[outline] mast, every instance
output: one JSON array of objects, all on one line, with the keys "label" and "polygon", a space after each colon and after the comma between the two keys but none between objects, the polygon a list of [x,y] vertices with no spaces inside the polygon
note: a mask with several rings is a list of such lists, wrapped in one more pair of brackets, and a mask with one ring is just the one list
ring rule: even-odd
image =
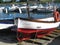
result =
[{"label": "mast", "polygon": [[29,0],[27,0],[27,9],[28,19],[30,19],[29,7],[28,2],[29,4]]}]

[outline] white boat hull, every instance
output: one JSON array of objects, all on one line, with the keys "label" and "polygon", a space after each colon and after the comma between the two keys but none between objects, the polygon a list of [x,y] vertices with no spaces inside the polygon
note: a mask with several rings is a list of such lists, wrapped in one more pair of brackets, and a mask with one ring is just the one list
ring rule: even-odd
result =
[{"label": "white boat hull", "polygon": [[[35,22],[23,20],[18,19],[18,28],[23,28],[28,29],[46,29],[55,28],[59,26],[60,22],[49,23],[39,22]],[[40,28],[38,28],[38,27],[39,27]]]},{"label": "white boat hull", "polygon": [[0,30],[9,28],[10,27],[14,26],[14,24],[0,24]]},{"label": "white boat hull", "polygon": [[[18,35],[18,39],[17,37],[18,40],[22,39],[23,40],[27,40],[34,36],[35,34],[35,37],[39,38],[43,37],[43,36],[51,33],[52,32],[59,26],[60,22],[37,22],[32,20],[33,21],[29,20],[23,20],[25,19],[21,20],[19,17],[17,22],[16,20],[17,27],[18,27],[17,31],[19,32]],[[22,36],[23,36],[23,38],[19,38]],[[46,18],[48,19],[49,19],[51,18]],[[20,34],[21,32],[22,34],[23,35]],[[45,19],[41,19],[43,20]],[[39,18],[39,20],[40,20],[40,19]],[[50,21],[51,21],[51,20],[50,19]],[[46,21],[46,19],[45,20]]]}]

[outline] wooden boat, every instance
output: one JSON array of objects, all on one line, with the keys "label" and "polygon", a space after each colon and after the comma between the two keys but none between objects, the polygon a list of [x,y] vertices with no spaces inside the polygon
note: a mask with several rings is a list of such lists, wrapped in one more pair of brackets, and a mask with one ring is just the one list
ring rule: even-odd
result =
[{"label": "wooden boat", "polygon": [[11,11],[17,9],[18,7],[19,6],[15,6],[13,3],[11,7],[9,7],[9,11],[10,9]]},{"label": "wooden boat", "polygon": [[15,27],[13,20],[4,20],[6,19],[2,20],[0,18],[0,30],[7,29],[11,29],[14,25]]},{"label": "wooden boat", "polygon": [[0,14],[0,30],[7,29],[11,29],[15,26],[14,21],[14,19],[12,17],[14,16],[10,17],[12,15],[6,14],[3,12],[1,13]]},{"label": "wooden boat", "polygon": [[[43,36],[51,33],[52,32],[59,26],[60,22],[54,22],[53,19],[54,21],[53,17],[49,17],[51,18],[41,19],[35,19],[37,20],[32,19],[28,19],[18,18],[17,22],[16,22],[18,26],[16,27],[18,28],[17,31],[23,35],[20,35],[24,37],[21,37],[24,39],[22,40],[26,40],[30,38],[31,38],[31,37],[36,35],[37,39],[38,38],[43,37]],[[50,20],[49,21],[49,19],[50,19]],[[36,33],[37,33],[38,34],[36,34]],[[21,38],[20,37],[20,39],[21,39]]]},{"label": "wooden boat", "polygon": [[4,9],[3,11],[6,13],[22,13],[21,9],[17,6],[16,7],[13,3],[12,6]]},{"label": "wooden boat", "polygon": [[[19,41],[23,40],[27,40],[31,38],[39,38],[43,37],[43,36],[51,33],[52,32],[59,26],[60,22],[60,21],[56,21],[55,16],[41,19],[34,19],[30,18],[29,12],[29,8],[27,8],[28,12],[27,10],[28,14],[28,18],[27,19],[25,18],[20,18],[20,17],[15,20],[15,24],[17,25],[17,29],[18,35],[17,33],[17,38]],[[27,3],[27,7],[30,7],[28,5],[28,1]]]},{"label": "wooden boat", "polygon": [[[53,6],[48,6],[46,7],[41,4],[37,5],[29,6],[29,10],[30,12],[37,13],[52,13],[53,11]],[[22,12],[26,12],[26,10],[28,7],[27,6],[24,6],[20,7],[22,10]]]},{"label": "wooden boat", "polygon": [[54,6],[50,5],[49,6],[45,6],[45,7],[40,4],[38,7],[32,10],[31,11],[31,12],[36,13],[51,13],[55,10],[53,10]]},{"label": "wooden boat", "polygon": [[32,10],[31,11],[31,12],[36,13],[51,13],[55,10],[53,10],[54,6],[50,4],[46,4],[46,6],[44,6],[41,4],[40,4],[37,6],[38,7]]},{"label": "wooden boat", "polygon": [[54,10],[50,10],[45,8],[43,9],[42,7],[41,9],[37,10],[39,9],[34,9],[30,12],[37,13],[52,13],[53,11]]},{"label": "wooden boat", "polygon": [[5,8],[6,7],[0,7],[0,13],[2,13]]}]

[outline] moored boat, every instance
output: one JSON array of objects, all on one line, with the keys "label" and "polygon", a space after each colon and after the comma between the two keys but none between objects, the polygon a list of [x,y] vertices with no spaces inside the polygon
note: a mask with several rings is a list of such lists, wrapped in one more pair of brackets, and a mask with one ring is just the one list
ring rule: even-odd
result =
[{"label": "moored boat", "polygon": [[[31,18],[30,16],[29,9],[28,2],[27,0],[27,5],[28,9],[27,7],[28,18],[23,18],[19,17],[15,19],[15,23],[17,27],[17,38],[19,41],[31,39],[29,38],[40,38],[44,36],[53,32],[60,24],[60,18],[59,17],[55,15],[51,17],[40,19],[41,18],[37,19]],[[57,17],[57,18],[56,19],[56,17]],[[58,21],[58,19],[59,19],[59,20]]]},{"label": "moored boat", "polygon": [[46,9],[40,8],[42,9],[37,10],[39,9],[34,9],[30,12],[37,13],[52,13],[53,11],[54,10],[50,10],[45,8]]},{"label": "moored boat", "polygon": [[17,6],[13,4],[11,5],[13,6],[8,7],[3,10],[5,13],[22,13],[21,9]]},{"label": "moored boat", "polygon": [[[29,12],[29,8],[27,8],[28,16],[28,18],[20,18],[20,17],[15,19],[15,23],[17,27],[17,29],[18,35],[17,33],[17,38],[19,41],[23,40],[27,40],[31,38],[40,38],[46,35],[51,33],[59,26],[60,22],[60,20],[57,19],[60,19],[60,18],[59,18],[55,15],[51,17],[45,18],[39,19],[41,18],[37,19],[31,18]],[[28,4],[28,0],[27,1],[27,7],[29,7]],[[57,17],[57,18],[56,19],[56,17]]]},{"label": "moored boat", "polygon": [[[18,25],[17,27],[19,28],[17,30],[19,33],[22,33],[22,35],[19,36],[23,36],[22,38],[23,38],[23,40],[26,40],[30,38],[34,35],[35,36],[36,35],[37,38],[43,37],[44,35],[50,34],[52,32],[59,26],[60,22],[54,22],[52,17],[51,18],[46,18],[46,19],[36,19],[35,21],[34,19],[23,19],[23,18],[18,18],[17,25]],[[36,34],[36,33],[38,33]],[[21,39],[21,37],[20,38]],[[50,19],[50,20],[49,20]],[[35,34],[35,35],[34,34]]]},{"label": "moored boat", "polygon": [[3,12],[1,13],[0,14],[0,30],[7,29],[13,29],[11,28],[15,26],[14,21],[13,14],[11,17],[11,14],[6,14]]},{"label": "moored boat", "polygon": [[[37,4],[39,5],[35,5],[29,6],[29,10],[29,11],[35,13],[52,13],[53,11],[53,6],[46,6],[46,7],[41,4]],[[28,7],[27,6],[24,6],[20,7],[22,10],[22,12],[26,12],[26,10]]]},{"label": "moored boat", "polygon": [[15,27],[14,22],[15,21],[8,19],[10,20],[1,20],[0,18],[0,30],[7,29],[11,29],[14,25]]},{"label": "moored boat", "polygon": [[[60,22],[55,20],[55,19],[54,15],[53,17],[44,18],[40,19],[31,19],[29,16],[28,19],[24,18],[17,18],[15,21],[17,25],[18,38],[16,39],[21,40],[27,40],[31,38],[39,38],[43,37],[43,36],[51,33],[59,26]],[[29,13],[28,12],[28,14],[29,14]]]}]

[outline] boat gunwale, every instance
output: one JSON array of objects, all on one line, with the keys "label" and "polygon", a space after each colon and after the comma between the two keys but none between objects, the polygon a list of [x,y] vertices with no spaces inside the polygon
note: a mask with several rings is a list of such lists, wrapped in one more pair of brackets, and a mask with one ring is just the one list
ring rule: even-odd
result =
[{"label": "boat gunwale", "polygon": [[[44,21],[35,19],[31,19],[23,18],[18,17],[20,18],[16,18],[14,19],[19,19],[27,21],[36,22],[47,23],[56,23],[56,21]],[[58,22],[59,22],[59,21],[58,20]]]}]

